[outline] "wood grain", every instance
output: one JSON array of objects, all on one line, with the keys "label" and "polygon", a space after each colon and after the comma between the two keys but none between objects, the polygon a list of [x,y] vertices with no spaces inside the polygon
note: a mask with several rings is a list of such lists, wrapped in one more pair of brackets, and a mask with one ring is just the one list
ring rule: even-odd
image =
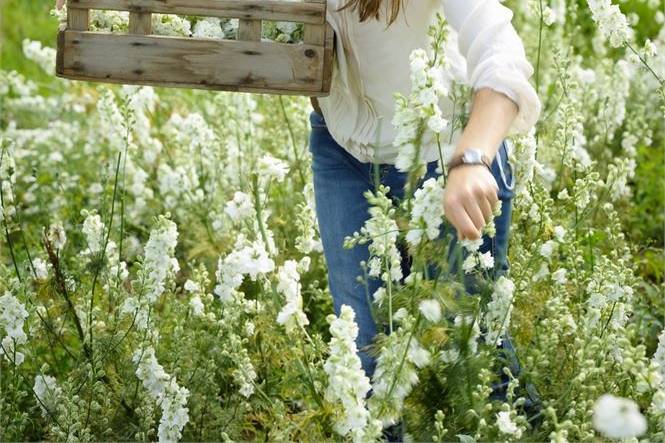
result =
[{"label": "wood grain", "polygon": [[279,0],[68,0],[68,11],[80,9],[95,9],[118,10],[134,12],[148,12],[168,14],[193,15],[279,21],[290,21],[315,24],[324,24],[326,7],[325,2],[294,2]]},{"label": "wood grain", "polygon": [[100,32],[85,32],[64,30],[60,39],[62,54],[58,75],[65,78],[120,83],[188,87],[207,89],[319,96],[328,94],[324,89],[325,70],[324,61],[329,55],[323,47],[305,44],[186,38],[166,36],[145,36],[126,34],[111,34]]}]

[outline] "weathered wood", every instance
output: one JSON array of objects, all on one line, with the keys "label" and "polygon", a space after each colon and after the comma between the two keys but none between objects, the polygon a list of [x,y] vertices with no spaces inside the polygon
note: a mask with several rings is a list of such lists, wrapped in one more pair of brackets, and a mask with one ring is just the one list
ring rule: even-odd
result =
[{"label": "weathered wood", "polygon": [[148,36],[71,31],[65,31],[62,40],[63,61],[60,75],[69,78],[109,82],[174,86],[236,91],[311,95],[315,96],[328,94],[323,89],[325,51],[323,47],[305,44],[296,45],[272,42],[264,42],[199,39],[165,36]]},{"label": "weathered wood", "polygon": [[281,0],[68,0],[68,12],[80,9],[99,9],[118,10],[134,12],[148,12],[168,14],[191,15],[279,21],[290,21],[313,24],[325,24],[326,2],[296,2]]},{"label": "weathered wood", "polygon": [[260,20],[255,20],[239,19],[238,40],[253,41],[261,41],[262,21]]},{"label": "weathered wood", "polygon": [[67,4],[68,8],[67,15],[67,28],[73,30],[87,31],[89,27],[90,16],[89,9],[75,9],[69,10],[72,0],[68,0]]},{"label": "weathered wood", "polygon": [[[303,39],[305,43],[317,45],[323,45],[325,41],[325,36],[326,28],[325,24],[309,24],[305,23],[303,27]],[[320,4],[325,3],[325,0],[305,0],[306,3],[316,3]]]},{"label": "weathered wood", "polygon": [[[325,96],[329,94],[333,69],[335,37],[332,27],[326,23],[326,0],[306,0],[302,2],[279,0],[68,0],[68,28],[58,33],[56,64],[56,76],[70,79],[116,83],[290,95]],[[152,35],[151,17],[153,13],[239,18],[238,40],[163,36]],[[129,10],[129,33],[89,32],[90,9]],[[280,43],[261,40],[262,20],[299,22],[304,24],[303,43]]]},{"label": "weathered wood", "polygon": [[[330,24],[326,24],[326,33],[324,51],[323,66],[322,91],[329,91],[330,91],[332,80],[332,73],[334,61],[335,39],[335,35],[334,30]],[[329,95],[329,92],[327,92],[323,95]]]},{"label": "weathered wood", "polygon": [[151,34],[152,30],[152,14],[150,13],[130,12],[129,17],[129,33],[134,34],[141,34],[146,35]]}]

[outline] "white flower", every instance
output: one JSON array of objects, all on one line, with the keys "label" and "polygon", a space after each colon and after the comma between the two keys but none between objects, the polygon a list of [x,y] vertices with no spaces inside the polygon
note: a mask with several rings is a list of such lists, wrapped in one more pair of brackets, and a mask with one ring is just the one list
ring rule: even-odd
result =
[{"label": "white flower", "polygon": [[[25,320],[29,315],[23,304],[12,294],[7,290],[4,295],[0,297],[0,326],[5,332],[2,342],[4,349],[0,348],[0,354],[8,353],[4,357],[13,362],[14,343],[19,344],[23,344],[27,342],[27,337],[23,329]],[[20,365],[24,359],[24,354],[20,352],[16,351],[16,359],[15,364]]]},{"label": "white flower", "polygon": [[49,413],[54,413],[60,396],[62,395],[62,389],[58,386],[55,378],[49,375],[37,374],[35,376],[33,389],[35,394],[39,400],[39,405],[42,411],[42,415],[45,416]]},{"label": "white flower", "polygon": [[251,197],[247,194],[240,191],[236,191],[232,200],[228,201],[225,207],[225,211],[233,221],[238,221],[254,214],[254,206]]},{"label": "white flower", "polygon": [[365,398],[371,387],[369,379],[362,368],[360,359],[357,354],[356,340],[358,333],[358,327],[355,321],[355,313],[350,306],[342,303],[339,318],[332,314],[328,315],[326,319],[330,325],[331,339],[329,343],[330,354],[324,364],[324,369],[329,378],[325,393],[325,399],[333,404],[341,406],[341,411],[335,414],[333,429],[342,436],[352,433],[354,441],[362,441],[370,435],[364,435],[370,419],[370,414],[366,407]]},{"label": "white flower", "polygon": [[154,303],[164,290],[164,284],[169,272],[176,272],[179,268],[177,261],[173,256],[177,242],[178,233],[176,223],[161,215],[158,218],[157,226],[151,231],[149,239],[144,248],[144,270],[147,274],[147,278],[146,285],[148,290],[146,296],[148,303]]},{"label": "white flower", "polygon": [[510,323],[512,308],[513,297],[515,286],[511,280],[502,275],[496,281],[490,302],[487,305],[487,311],[483,319],[484,323],[487,328],[487,335],[486,342],[491,343],[495,343],[498,347],[502,342],[502,336],[506,331]]},{"label": "white flower", "polygon": [[439,321],[441,317],[441,307],[438,301],[434,299],[429,299],[425,300],[422,300],[419,305],[419,309],[425,318],[431,322],[435,323]]},{"label": "white flower", "polygon": [[604,394],[594,403],[593,422],[593,426],[606,437],[618,439],[630,438],[638,436],[642,434],[646,431],[647,425],[645,417],[640,412],[638,406],[633,400],[614,396],[610,394]]},{"label": "white flower", "polygon": [[198,21],[197,21],[194,27],[192,34],[193,37],[202,38],[224,38],[224,33],[221,27],[221,21],[219,18],[211,17],[207,17],[203,19]]},{"label": "white flower", "polygon": [[183,286],[186,291],[189,292],[195,292],[200,291],[200,289],[199,284],[189,279],[187,279]]},{"label": "white flower", "polygon": [[82,231],[86,238],[89,253],[96,254],[101,251],[104,240],[105,226],[99,214],[89,214],[84,209],[83,213],[86,217],[83,224]]},{"label": "white flower", "polygon": [[558,242],[563,242],[564,240],[565,235],[566,231],[564,227],[559,225],[556,225],[554,229],[554,233],[555,237]]},{"label": "white flower", "polygon": [[300,291],[300,276],[297,270],[298,263],[294,260],[288,260],[279,268],[278,275],[279,280],[276,290],[285,296],[286,303],[277,316],[277,323],[285,325],[287,334],[291,333],[296,327],[303,327],[309,323],[306,315],[302,310],[302,297]]},{"label": "white flower", "polygon": [[539,251],[541,256],[545,257],[546,258],[551,258],[553,252],[556,248],[557,247],[557,243],[553,240],[549,240],[544,243],[541,246]]},{"label": "white flower", "polygon": [[274,157],[269,154],[265,154],[264,156],[259,159],[258,164],[259,174],[268,178],[273,177],[279,182],[283,181],[284,178],[289,169],[288,165],[283,161]]},{"label": "white flower", "polygon": [[154,348],[150,346],[144,349],[137,349],[132,356],[132,361],[137,365],[136,374],[155,401],[161,408],[162,414],[158,431],[159,442],[174,442],[180,439],[182,429],[189,420],[188,409],[186,405],[189,392],[187,388],[178,386],[175,378],[166,373],[155,357]]},{"label": "white flower", "polygon": [[520,438],[522,433],[515,423],[513,422],[509,411],[502,411],[497,414],[497,425],[500,431],[506,434],[514,435],[515,438]]},{"label": "white flower", "polygon": [[556,283],[561,284],[565,284],[567,281],[566,273],[567,275],[567,269],[563,268],[561,268],[556,270],[556,271],[552,273],[552,278]]},{"label": "white flower", "polygon": [[444,213],[443,206],[443,197],[444,193],[443,176],[441,175],[436,178],[433,177],[426,180],[421,187],[414,192],[413,204],[411,213],[410,228],[406,235],[406,239],[411,245],[416,246],[423,240],[423,230],[429,240],[435,240],[439,235],[439,228],[443,220]]},{"label": "white flower", "polygon": [[593,19],[598,25],[599,29],[604,36],[609,40],[612,47],[619,47],[632,36],[632,30],[629,26],[626,17],[621,11],[618,5],[612,4],[611,0],[586,0],[592,12]]},{"label": "white flower", "polygon": [[194,295],[190,300],[189,304],[192,309],[192,312],[194,316],[203,316],[204,314],[204,305],[201,300],[199,295]]},{"label": "white flower", "polygon": [[36,280],[41,281],[45,281],[48,277],[48,271],[50,264],[40,258],[35,258],[32,262],[35,272],[35,276]]}]

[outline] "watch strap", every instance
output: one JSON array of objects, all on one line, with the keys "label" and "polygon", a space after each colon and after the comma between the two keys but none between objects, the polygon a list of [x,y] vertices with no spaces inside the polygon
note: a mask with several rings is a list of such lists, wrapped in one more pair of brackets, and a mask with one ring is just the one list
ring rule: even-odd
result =
[{"label": "watch strap", "polygon": [[447,170],[449,171],[453,168],[463,165],[474,164],[482,164],[486,166],[491,172],[491,162],[487,156],[483,153],[481,156],[481,161],[467,162],[464,161],[464,152],[455,156],[447,163]]}]

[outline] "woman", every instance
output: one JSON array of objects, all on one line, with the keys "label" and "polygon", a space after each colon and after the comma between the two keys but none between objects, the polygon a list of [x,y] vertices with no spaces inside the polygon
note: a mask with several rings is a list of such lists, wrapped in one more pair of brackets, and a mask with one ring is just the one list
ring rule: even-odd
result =
[{"label": "woman", "polygon": [[[499,199],[502,203],[502,214],[496,221],[496,238],[483,237],[482,253],[491,250],[495,258],[495,276],[508,270],[507,253],[513,191],[512,169],[509,163],[506,135],[530,130],[540,115],[541,104],[528,79],[534,72],[526,58],[522,42],[511,23],[512,12],[495,0],[328,0],[327,20],[336,32],[335,60],[330,96],[312,100],[310,146],[317,217],[328,269],[328,278],[335,313],[339,316],[341,304],[348,304],[355,310],[359,331],[357,343],[363,368],[369,377],[373,374],[376,363],[367,351],[377,330],[370,312],[370,297],[380,285],[379,279],[370,279],[367,288],[355,278],[362,273],[360,262],[369,258],[368,245],[358,245],[351,249],[343,249],[343,238],[361,229],[369,215],[364,191],[374,188],[374,167],[378,167],[382,183],[390,186],[392,196],[402,199],[406,174],[395,169],[396,152],[392,144],[396,132],[391,125],[395,104],[393,93],[397,91],[407,95],[410,89],[409,57],[412,49],[428,47],[427,29],[440,7],[451,29],[445,51],[455,78],[472,86],[475,92],[468,122],[461,135],[454,133],[455,151],[449,165],[458,164],[466,152],[471,161],[483,154],[491,163],[490,169],[482,161],[450,167],[443,201],[445,216],[453,228],[453,239],[480,239],[482,228],[492,218],[492,208]],[[437,175],[438,150],[424,147],[427,172],[423,180]],[[520,371],[510,340],[506,337],[503,347],[515,371]],[[402,426],[398,424],[385,433],[389,440],[402,439]],[[451,113],[452,103],[440,103],[443,113]],[[496,391],[505,386],[495,386],[495,397],[502,398],[503,393]]]}]

